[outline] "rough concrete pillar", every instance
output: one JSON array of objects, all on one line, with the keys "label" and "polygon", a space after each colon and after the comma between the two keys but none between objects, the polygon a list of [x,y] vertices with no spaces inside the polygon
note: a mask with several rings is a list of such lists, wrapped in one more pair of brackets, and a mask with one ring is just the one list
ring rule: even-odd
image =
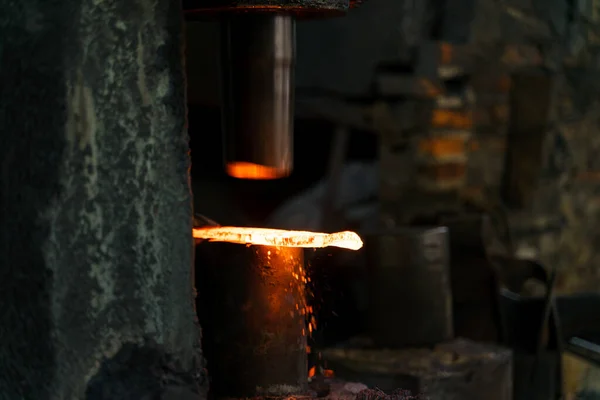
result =
[{"label": "rough concrete pillar", "polygon": [[20,0],[0,0],[0,398],[34,400],[57,399],[126,399],[167,398],[169,392],[182,399],[199,392],[203,379],[199,342],[200,332],[196,325],[192,299],[191,270],[193,255],[191,201],[182,46],[182,11],[178,0]]}]

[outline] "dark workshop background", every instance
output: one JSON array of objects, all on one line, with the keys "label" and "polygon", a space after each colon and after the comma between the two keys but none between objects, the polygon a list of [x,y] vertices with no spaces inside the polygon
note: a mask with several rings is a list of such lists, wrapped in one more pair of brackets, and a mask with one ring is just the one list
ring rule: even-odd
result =
[{"label": "dark workshop background", "polygon": [[[557,292],[566,294],[600,289],[600,144],[600,85],[598,67],[600,44],[600,13],[595,2],[573,2],[557,0],[496,2],[492,1],[473,2],[469,10],[458,2],[446,20],[434,21],[436,29],[425,34],[420,27],[433,17],[423,8],[427,2],[404,2],[393,0],[371,0],[343,19],[299,23],[297,29],[297,102],[311,96],[358,103],[367,102],[392,109],[393,101],[378,99],[377,84],[381,77],[397,74],[406,86],[421,78],[415,69],[385,69],[386,61],[410,58],[412,49],[425,38],[435,44],[443,37],[456,43],[453,62],[468,70],[469,85],[478,97],[473,113],[464,191],[476,198],[491,193],[510,206],[509,218],[518,255],[537,258],[559,269]],[[193,165],[192,172],[196,210],[226,222],[259,224],[282,202],[322,178],[326,174],[335,123],[330,118],[315,118],[299,106],[295,134],[295,171],[289,179],[272,182],[237,181],[226,177],[222,169],[218,82],[218,30],[215,23],[196,22],[187,24],[187,52],[189,120]],[[351,137],[348,159],[376,161],[379,146],[376,134],[357,128]],[[582,367],[566,367],[566,382],[580,382]],[[547,71],[555,71],[560,59],[564,67],[549,80]]]},{"label": "dark workshop background", "polygon": [[[547,134],[526,158],[539,158],[541,180],[533,186],[525,207],[521,207],[511,215],[511,221],[518,226],[517,239],[521,251],[559,264],[563,272],[559,284],[560,291],[597,290],[600,286],[600,271],[595,267],[600,261],[600,232],[596,229],[600,216],[600,126],[599,79],[595,67],[600,45],[594,45],[596,26],[591,22],[592,8],[588,15],[581,14],[570,38],[568,65],[555,88],[558,92],[548,114]],[[187,43],[188,94],[189,106],[188,115],[193,164],[192,176],[195,183],[203,181],[195,193],[197,210],[210,214],[232,209],[224,205],[233,200],[253,219],[260,221],[282,201],[323,177],[326,172],[334,125],[329,121],[297,118],[295,134],[295,171],[290,179],[268,182],[247,182],[226,178],[222,166],[218,82],[217,26],[207,21],[187,24],[188,35],[194,35]],[[297,89],[301,98],[302,88],[319,87],[329,93],[347,89],[339,97],[365,97],[374,77],[376,64],[401,52],[392,45],[407,41],[396,25],[402,22],[403,3],[392,0],[373,0],[340,20],[298,23]],[[557,42],[552,46],[557,29],[567,30],[566,21],[567,11],[560,1],[544,2],[544,15],[537,16],[531,8],[526,15],[515,16],[517,8],[508,5],[500,10],[481,10],[471,25],[469,40],[481,51],[480,58],[496,56],[498,61],[489,60],[487,70],[474,71],[471,78],[474,85],[496,84],[509,87],[511,76],[519,78],[518,74],[503,73],[492,66],[501,62],[515,69],[542,69],[555,63]],[[509,96],[497,96],[497,101],[477,105],[474,114],[474,136],[469,147],[467,190],[477,193],[487,190],[499,192],[505,163],[509,120]],[[352,135],[349,159],[375,160],[378,150],[377,138],[368,133]],[[533,113],[534,104],[525,104],[520,114]],[[243,196],[250,189],[254,196]]]}]

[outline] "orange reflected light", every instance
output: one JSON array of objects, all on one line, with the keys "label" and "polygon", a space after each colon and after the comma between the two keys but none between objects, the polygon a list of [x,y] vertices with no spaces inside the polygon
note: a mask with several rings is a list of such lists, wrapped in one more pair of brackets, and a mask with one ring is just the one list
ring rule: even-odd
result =
[{"label": "orange reflected light", "polygon": [[[302,289],[310,280],[300,261],[294,258],[293,254],[287,254],[284,248],[322,248],[330,246],[353,250],[358,250],[363,247],[363,242],[356,233],[349,231],[338,232],[330,234],[306,231],[298,231],[262,228],[218,226],[210,227],[193,228],[193,235],[195,239],[207,240],[211,242],[226,242],[239,244],[264,246],[261,251],[269,265],[273,263],[281,266],[281,270],[291,275]],[[300,298],[294,306],[295,310],[289,311],[292,318],[298,315],[305,316],[309,335],[317,328],[317,322],[313,314],[313,307],[306,304],[306,299],[300,294]],[[280,300],[286,296],[273,288],[270,298],[273,313],[282,308]],[[334,377],[334,370],[324,369],[321,374],[328,379]],[[308,372],[308,378],[316,376],[317,369],[314,365]],[[296,287],[291,281],[289,288],[285,285],[281,287],[286,294],[290,288]],[[305,345],[306,352],[311,353],[311,346]],[[307,334],[306,329],[302,328],[301,333],[303,337]],[[301,289],[297,293],[303,293]]]},{"label": "orange reflected light", "polygon": [[357,250],[363,247],[363,243],[359,236],[355,233],[350,231],[339,232],[330,234],[305,231],[295,231],[263,228],[245,227],[224,227],[211,227],[193,228],[193,237],[196,239],[203,239],[212,242],[225,242],[250,245],[257,245],[283,247],[322,248],[330,246],[353,250]]},{"label": "orange reflected light", "polygon": [[[333,378],[335,377],[335,373],[333,370],[329,369],[322,369],[321,372],[322,376],[326,378]],[[312,378],[316,376],[317,369],[316,366],[312,366],[309,370],[308,375],[308,379]]]},{"label": "orange reflected light", "polygon": [[269,180],[283,178],[289,176],[290,172],[289,168],[281,168],[273,167],[247,162],[231,162],[226,164],[226,171],[229,176],[240,179],[259,180]]},{"label": "orange reflected light", "polygon": [[335,375],[334,371],[330,369],[327,369],[323,370],[323,376],[329,378],[333,378]]}]

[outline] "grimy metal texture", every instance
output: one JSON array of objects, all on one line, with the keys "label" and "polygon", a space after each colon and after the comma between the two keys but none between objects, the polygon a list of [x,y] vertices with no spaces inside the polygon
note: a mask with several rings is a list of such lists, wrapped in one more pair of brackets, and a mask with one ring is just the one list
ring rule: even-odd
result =
[{"label": "grimy metal texture", "polygon": [[164,398],[164,376],[173,376],[168,386],[198,394],[194,379],[203,376],[198,327],[194,322],[191,276],[193,251],[191,194],[189,184],[189,150],[186,130],[185,75],[183,66],[182,9],[176,0],[136,0],[114,3],[73,0],[54,2],[31,0],[24,2],[2,1],[0,16],[0,205],[0,399],[121,399]]},{"label": "grimy metal texture", "polygon": [[303,248],[279,248],[264,246],[246,246],[224,243],[205,243],[214,257],[213,262],[197,271],[201,287],[198,310],[203,329],[203,343],[211,377],[211,393],[217,398],[244,398],[249,397],[298,395],[307,392],[307,366],[305,316],[305,289],[303,261]]},{"label": "grimy metal texture", "polygon": [[440,217],[437,222],[449,229],[450,260],[451,284],[453,296],[453,309],[454,331],[456,336],[486,343],[497,343],[501,336],[501,329],[498,296],[500,283],[495,267],[491,264],[487,255],[488,244],[494,240],[495,228],[487,215],[476,213],[464,213],[457,215]]},{"label": "grimy metal texture", "polygon": [[[423,374],[420,384],[425,399],[455,400],[472,399],[501,400],[513,400],[513,356],[510,350],[494,344],[483,343],[462,339],[456,339],[436,346],[433,352],[439,357],[437,361],[429,365],[430,370]],[[414,359],[415,365],[419,365],[419,359]]]},{"label": "grimy metal texture", "polygon": [[273,13],[260,13],[256,14],[232,15],[223,18],[221,25],[222,124],[224,131],[224,154],[226,170],[232,176],[240,178],[261,179],[269,179],[285,177],[291,173],[293,165],[294,72],[295,56],[295,22],[292,16]]},{"label": "grimy metal texture", "polygon": [[[428,348],[410,348],[397,349],[337,347],[323,350],[322,354],[328,365],[333,368],[337,376],[345,380],[353,382],[359,381],[370,387],[376,387],[388,394],[400,389],[409,390],[414,394],[421,394],[423,399],[438,400],[461,400],[470,399],[513,400],[513,381],[512,354],[510,350],[496,345],[486,344],[463,339],[457,339]],[[381,400],[387,399],[382,395]],[[393,397],[398,400],[402,397]]]},{"label": "grimy metal texture", "polygon": [[[510,96],[510,123],[508,132],[506,156],[501,189],[501,197],[507,205],[516,209],[531,206],[539,184],[541,172],[545,161],[543,155],[550,122],[550,112],[552,105],[555,76],[545,71],[541,73],[536,71],[536,73],[523,73],[512,75],[512,88]],[[530,107],[533,103],[536,107]]]},{"label": "grimy metal texture", "polygon": [[391,348],[435,344],[451,339],[453,334],[452,299],[449,266],[448,230],[442,226],[435,228],[408,228],[385,232],[367,237],[367,248],[370,272],[370,284],[369,329],[373,339],[378,345]]},{"label": "grimy metal texture", "polygon": [[288,13],[298,17],[306,17],[317,16],[319,17],[341,15],[348,11],[351,5],[358,4],[354,1],[344,0],[235,0],[183,0],[183,5],[187,18],[214,13],[244,12],[245,11],[256,12],[267,11]]}]

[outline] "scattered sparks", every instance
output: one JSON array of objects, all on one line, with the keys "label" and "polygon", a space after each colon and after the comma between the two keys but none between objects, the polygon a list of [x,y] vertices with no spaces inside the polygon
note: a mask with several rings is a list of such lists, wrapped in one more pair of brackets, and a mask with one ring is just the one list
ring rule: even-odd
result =
[{"label": "scattered sparks", "polygon": [[[348,231],[334,233],[330,234],[304,231],[293,231],[273,229],[218,226],[193,228],[193,238],[207,240],[211,242],[227,242],[248,245],[268,246],[276,248],[274,255],[270,249],[266,251],[266,259],[271,262],[271,257],[278,257],[279,252],[285,250],[282,248],[322,248],[330,246],[353,250],[358,250],[363,247],[363,242],[356,233]],[[304,298],[294,305],[295,310],[289,312],[290,317],[294,318],[298,313],[306,319],[306,325],[301,332],[302,336],[311,336],[317,328],[317,323],[312,306],[307,304]],[[312,280],[300,263],[295,270],[291,271],[291,275],[297,283],[289,282],[290,290],[296,285],[307,286]],[[334,376],[333,370],[319,368],[320,374],[328,379]],[[312,366],[309,372],[309,378],[315,377],[318,367]],[[311,354],[312,350],[307,344],[306,352]],[[289,258],[293,263],[294,257],[289,254]],[[318,359],[321,360],[321,353],[318,353]]]}]

